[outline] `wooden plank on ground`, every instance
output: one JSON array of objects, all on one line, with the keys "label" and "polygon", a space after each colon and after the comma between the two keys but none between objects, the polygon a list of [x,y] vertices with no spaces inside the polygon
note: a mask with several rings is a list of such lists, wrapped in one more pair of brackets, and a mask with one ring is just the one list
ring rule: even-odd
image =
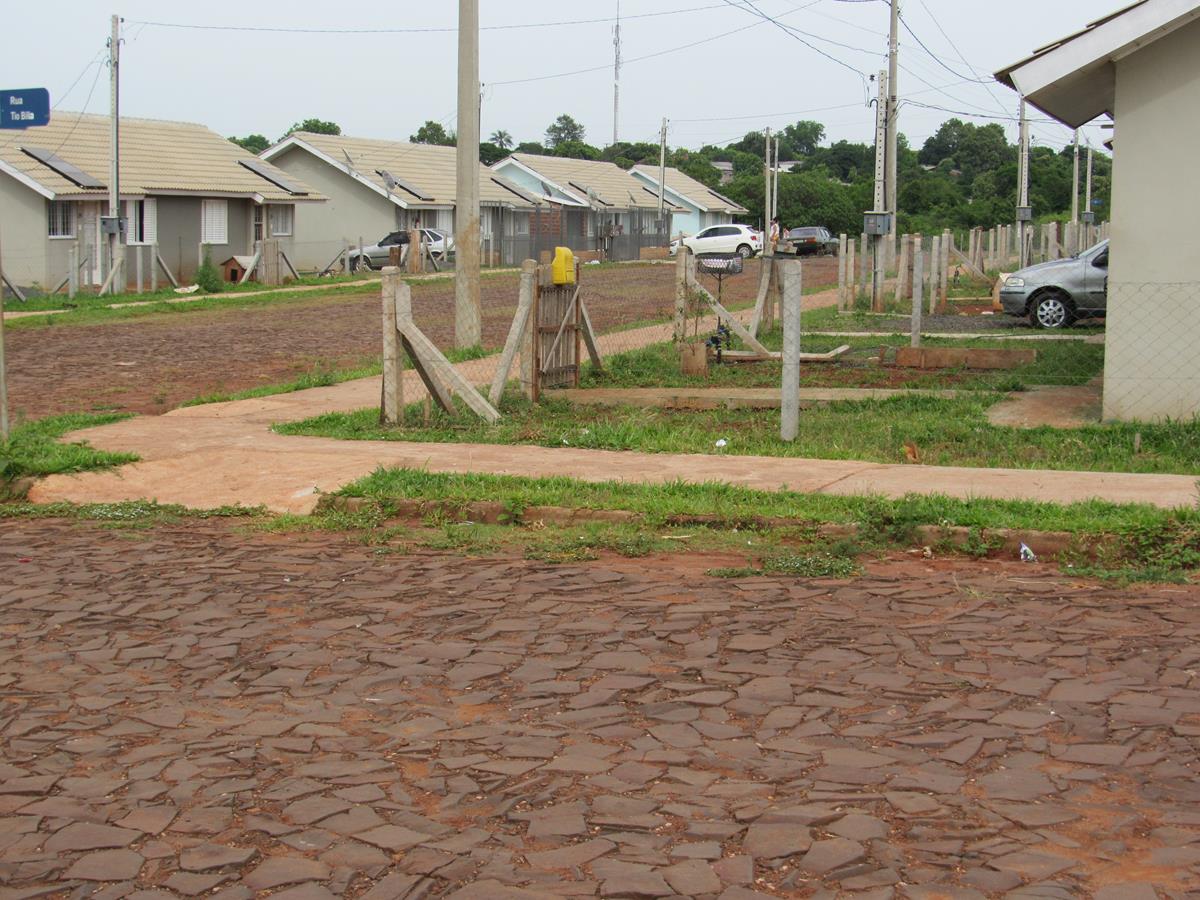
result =
[{"label": "wooden plank on ground", "polygon": [[1013,349],[935,347],[898,348],[896,355],[896,366],[925,369],[963,368],[989,370],[1012,370],[1036,363],[1037,350]]}]

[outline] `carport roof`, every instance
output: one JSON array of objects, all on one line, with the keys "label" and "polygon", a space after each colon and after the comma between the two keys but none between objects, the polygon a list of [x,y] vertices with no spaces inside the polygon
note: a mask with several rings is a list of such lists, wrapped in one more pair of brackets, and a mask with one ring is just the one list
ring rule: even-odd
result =
[{"label": "carport roof", "polygon": [[1089,24],[1082,30],[1037,50],[1031,56],[995,73],[997,80],[1021,94],[1032,105],[1069,126],[1080,127],[1104,114],[1113,115],[1116,80],[1116,62],[1200,17],[1200,0],[1140,0]]},{"label": "carport roof", "polygon": [[[303,149],[405,208],[454,207],[456,200],[457,147],[444,146],[301,132],[296,132],[262,153],[264,160],[276,159],[292,148]],[[480,200],[483,205],[531,208],[539,202],[523,190],[481,164],[480,169]]]},{"label": "carport roof", "polygon": [[[258,198],[272,203],[326,199],[316,191],[202,125],[197,124],[123,117],[120,121],[120,189],[122,196],[169,194]],[[0,170],[49,199],[106,198],[110,171],[110,118],[106,116],[55,112],[47,126],[5,132],[0,145]]]}]

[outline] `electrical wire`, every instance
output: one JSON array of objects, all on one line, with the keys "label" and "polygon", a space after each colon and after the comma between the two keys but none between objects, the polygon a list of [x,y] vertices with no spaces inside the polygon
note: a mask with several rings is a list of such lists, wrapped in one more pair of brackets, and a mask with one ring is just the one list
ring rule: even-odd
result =
[{"label": "electrical wire", "polygon": [[63,148],[73,135],[86,112],[98,83],[99,77],[104,67],[98,64],[89,92],[79,113],[71,127],[60,143],[52,152],[56,154]]},{"label": "electrical wire", "polygon": [[[197,30],[305,34],[414,34],[457,33],[457,26],[439,26],[396,28],[344,28],[276,26],[254,26],[186,23],[155,21],[131,20],[129,24],[165,28]],[[543,22],[530,22],[480,26],[480,31],[498,31],[614,23],[619,20],[614,17],[597,18]],[[722,9],[723,5],[718,3],[695,7],[621,16],[620,21],[654,18]]]},{"label": "electrical wire", "polygon": [[[865,92],[867,85],[867,77],[865,73],[848,63],[820,49],[812,44],[793,29],[763,12],[750,0],[742,0],[742,4],[735,0],[723,0],[726,4],[734,8],[743,10],[759,17],[764,21],[769,22],[811,50],[842,67],[846,68],[858,75],[862,81]],[[817,0],[792,11],[800,11],[816,4]]]}]

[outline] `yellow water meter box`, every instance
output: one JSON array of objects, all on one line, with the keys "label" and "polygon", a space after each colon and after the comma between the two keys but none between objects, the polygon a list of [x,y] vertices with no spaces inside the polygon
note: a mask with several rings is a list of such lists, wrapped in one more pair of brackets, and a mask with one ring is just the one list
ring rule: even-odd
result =
[{"label": "yellow water meter box", "polygon": [[552,267],[552,282],[557,285],[574,284],[576,279],[574,255],[568,247],[556,247]]}]

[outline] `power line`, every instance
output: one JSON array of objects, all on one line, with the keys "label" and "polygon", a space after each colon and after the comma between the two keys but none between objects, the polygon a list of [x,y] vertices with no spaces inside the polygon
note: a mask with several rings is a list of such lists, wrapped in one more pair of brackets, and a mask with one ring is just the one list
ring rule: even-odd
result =
[{"label": "power line", "polygon": [[[735,0],[725,0],[726,4],[734,8],[743,10],[759,17],[764,21],[769,22],[811,50],[858,75],[862,81],[865,89],[867,79],[866,74],[857,68],[813,45],[794,29],[761,11],[751,0],[742,0],[743,6]],[[816,4],[820,0],[815,0],[805,6],[796,8],[792,11],[800,11]]]},{"label": "power line", "polygon": [[929,49],[916,33],[909,25],[902,14],[899,17],[901,23],[910,36],[914,39],[924,52],[928,55],[944,69],[957,77],[966,81],[972,81],[979,84],[988,84],[992,79],[982,79],[977,76],[974,77],[966,76],[947,65],[939,56]]},{"label": "power line", "polygon": [[[192,30],[336,35],[375,34],[416,34],[457,33],[457,26],[443,26],[388,28],[350,28],[230,25],[131,20],[130,25]],[[614,23],[616,19],[612,17],[541,22],[516,23],[482,26],[479,31],[498,31]],[[702,6],[622,16],[622,21],[653,18],[721,9],[722,3]]]}]

